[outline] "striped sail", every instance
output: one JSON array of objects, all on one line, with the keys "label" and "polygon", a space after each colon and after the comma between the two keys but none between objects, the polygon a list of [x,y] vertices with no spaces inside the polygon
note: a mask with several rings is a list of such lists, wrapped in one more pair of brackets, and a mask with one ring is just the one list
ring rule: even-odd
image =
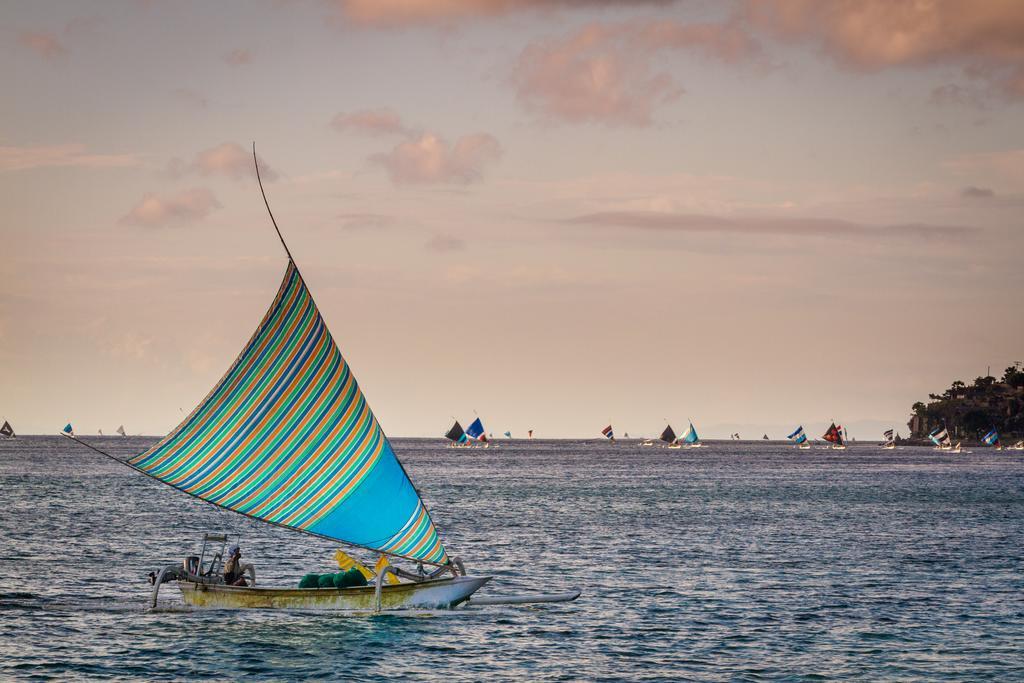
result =
[{"label": "striped sail", "polygon": [[441,565],[449,559],[426,509],[377,422],[294,264],[290,260],[279,292],[258,328],[228,372],[194,411],[175,430],[155,446],[128,461],[132,466],[178,489],[219,506],[269,523],[414,560]]}]

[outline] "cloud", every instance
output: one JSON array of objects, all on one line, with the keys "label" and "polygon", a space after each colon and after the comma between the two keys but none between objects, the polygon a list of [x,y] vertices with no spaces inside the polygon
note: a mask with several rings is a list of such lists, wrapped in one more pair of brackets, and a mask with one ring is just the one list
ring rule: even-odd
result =
[{"label": "cloud", "polygon": [[[219,145],[200,151],[189,165],[178,158],[172,158],[165,167],[164,176],[175,179],[191,174],[205,176],[221,175],[236,180],[249,178],[254,175],[252,153],[236,143],[226,142]],[[262,157],[258,157],[261,177],[269,183],[279,179],[279,174],[265,163]]]},{"label": "cloud", "polygon": [[795,236],[847,238],[867,237],[872,238],[896,237],[917,238],[957,238],[975,232],[971,227],[913,223],[879,226],[870,226],[840,219],[785,217],[748,217],[740,218],[698,214],[679,214],[648,212],[599,212],[574,217],[561,221],[566,224],[672,232],[719,234]]},{"label": "cloud", "polygon": [[147,195],[120,220],[120,224],[148,227],[189,223],[202,219],[221,206],[210,190],[203,188],[195,188],[164,197],[151,194]]},{"label": "cloud", "polygon": [[513,70],[512,79],[518,99],[525,107],[546,118],[570,123],[593,122],[615,125],[648,126],[655,108],[679,97],[684,91],[668,72],[656,71],[651,65],[661,53],[668,50],[696,51],[707,58],[732,64],[760,59],[761,46],[739,24],[687,24],[671,20],[656,21],[634,21],[616,24],[592,24],[561,38],[534,41],[522,51]]},{"label": "cloud", "polygon": [[252,53],[246,49],[235,49],[223,56],[224,62],[232,66],[239,66],[251,63],[253,59]]},{"label": "cloud", "polygon": [[464,249],[466,245],[464,240],[448,235],[439,234],[434,236],[426,242],[425,247],[429,250],[439,252],[446,252],[459,251]]},{"label": "cloud", "polygon": [[754,24],[784,40],[807,40],[815,43],[838,64],[854,69],[874,71],[891,67],[931,65],[955,65],[964,67],[966,75],[994,83],[1006,97],[1024,98],[1024,14],[1019,3],[1012,0],[837,0],[829,2],[814,0],[748,0],[745,16]]},{"label": "cloud", "polygon": [[388,173],[392,181],[397,184],[440,183],[467,184],[481,180],[484,169],[497,161],[501,155],[501,149],[497,140],[489,134],[481,133],[462,137],[453,146],[433,133],[424,133],[418,137],[399,143],[389,153],[370,156],[370,162],[382,166]]},{"label": "cloud", "polygon": [[27,31],[18,34],[18,43],[22,46],[31,50],[44,59],[53,60],[65,57],[68,53],[68,51],[57,36],[56,34],[48,32],[39,32]]},{"label": "cloud", "polygon": [[188,88],[179,88],[172,91],[172,95],[182,103],[191,106],[199,108],[206,108],[208,105],[208,100],[206,96],[199,92]]},{"label": "cloud", "polygon": [[664,6],[673,4],[674,0],[329,0],[329,4],[337,11],[340,18],[352,23],[385,27],[448,23],[458,20],[493,17],[520,11],[583,8],[598,9],[608,7]]},{"label": "cloud", "polygon": [[977,183],[979,178],[986,180],[994,180],[997,184],[1010,186],[1016,191],[1024,190],[1024,148],[963,155],[943,162],[942,166],[958,176],[965,176]]},{"label": "cloud", "polygon": [[412,134],[411,130],[403,124],[398,114],[386,108],[371,110],[362,110],[350,113],[338,113],[332,120],[330,125],[339,132],[355,132],[374,136],[393,135],[407,136]]},{"label": "cloud", "polygon": [[981,199],[985,199],[994,197],[994,190],[972,186],[967,186],[961,192],[961,196],[966,198]]},{"label": "cloud", "polygon": [[395,223],[394,217],[380,214],[368,213],[344,213],[337,216],[343,229],[350,230],[373,229],[382,229],[390,227]]},{"label": "cloud", "polygon": [[86,152],[86,146],[81,144],[66,144],[22,147],[8,146],[0,146],[0,171],[17,171],[35,168],[56,167],[104,168],[140,166],[138,159],[133,154],[91,154]]}]

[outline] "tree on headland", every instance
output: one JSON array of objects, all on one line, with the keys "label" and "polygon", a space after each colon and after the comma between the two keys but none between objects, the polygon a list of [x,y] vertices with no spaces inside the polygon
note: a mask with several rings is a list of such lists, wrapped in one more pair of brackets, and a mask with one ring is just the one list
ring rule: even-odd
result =
[{"label": "tree on headland", "polygon": [[1006,369],[1001,381],[990,376],[978,377],[969,385],[960,380],[955,381],[941,394],[930,393],[928,402],[915,402],[912,406],[913,417],[909,423],[912,432],[911,436],[923,439],[929,432],[937,427],[945,426],[955,435],[970,439],[979,437],[990,429],[996,428],[1004,438],[1024,436],[1024,374],[1019,363]]}]

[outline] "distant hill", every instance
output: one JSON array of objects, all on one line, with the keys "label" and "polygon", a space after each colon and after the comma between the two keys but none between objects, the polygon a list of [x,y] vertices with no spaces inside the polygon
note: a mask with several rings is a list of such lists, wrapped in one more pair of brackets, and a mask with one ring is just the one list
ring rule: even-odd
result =
[{"label": "distant hill", "polygon": [[927,439],[929,432],[945,423],[954,440],[977,440],[993,427],[997,429],[1004,440],[1024,437],[1024,374],[1018,366],[1008,367],[1000,381],[991,376],[976,378],[971,385],[956,380],[942,395],[930,394],[928,403],[918,402],[912,405],[913,416],[908,424],[913,439]]}]

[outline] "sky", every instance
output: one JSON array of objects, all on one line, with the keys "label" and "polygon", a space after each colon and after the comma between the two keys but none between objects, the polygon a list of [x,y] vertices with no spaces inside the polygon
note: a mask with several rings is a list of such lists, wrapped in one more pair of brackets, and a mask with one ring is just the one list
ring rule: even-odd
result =
[{"label": "sky", "polygon": [[274,297],[287,262],[260,198],[249,154],[255,140],[271,207],[319,307],[385,431],[392,436],[441,436],[452,420],[479,416],[494,434],[595,438],[610,421],[621,434],[656,436],[668,420],[679,432],[691,418],[704,437],[783,435],[800,423],[814,433],[835,418],[856,438],[877,439],[888,425],[904,431],[913,401],[1024,359],[1024,6],[1014,0],[739,0],[723,2],[583,0],[269,0],[206,2],[6,0],[0,4],[0,254],[0,415],[22,433],[53,433],[70,420],[79,432],[167,433],[203,397],[233,361]]}]

